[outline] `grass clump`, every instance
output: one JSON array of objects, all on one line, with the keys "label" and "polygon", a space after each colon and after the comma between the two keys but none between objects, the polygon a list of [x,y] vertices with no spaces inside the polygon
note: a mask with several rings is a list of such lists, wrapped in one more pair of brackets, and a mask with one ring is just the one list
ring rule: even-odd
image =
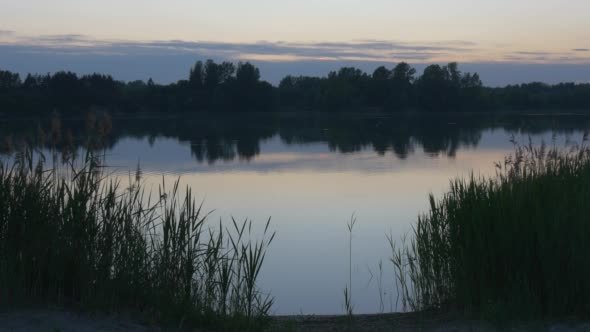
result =
[{"label": "grass clump", "polygon": [[530,145],[517,147],[514,154],[497,165],[497,175],[490,178],[472,176],[466,179],[452,181],[450,190],[438,201],[430,195],[430,211],[418,219],[411,243],[398,248],[390,241],[394,252],[392,261],[397,268],[398,280],[402,281],[401,293],[411,310],[450,309],[486,318],[515,319],[535,317],[554,317],[575,316],[588,319],[590,311],[590,261],[587,256],[590,252],[590,150],[582,145],[566,150],[541,146],[536,148]]},{"label": "grass clump", "polygon": [[129,187],[123,187],[120,181],[106,175],[100,158],[90,151],[77,168],[72,160],[65,166],[46,168],[44,155],[27,151],[15,154],[14,163],[0,162],[0,301],[7,305],[18,303],[53,304],[92,310],[121,311],[142,315],[154,322],[180,327],[210,326],[224,329],[257,330],[265,321],[274,300],[257,289],[257,281],[267,248],[275,235],[268,232],[268,222],[262,236],[256,241],[251,240],[252,224],[248,220],[240,224],[234,220],[230,226],[209,226],[200,205],[196,204],[190,188],[180,190],[178,180],[169,191],[163,183],[154,197],[142,188],[139,174]]}]

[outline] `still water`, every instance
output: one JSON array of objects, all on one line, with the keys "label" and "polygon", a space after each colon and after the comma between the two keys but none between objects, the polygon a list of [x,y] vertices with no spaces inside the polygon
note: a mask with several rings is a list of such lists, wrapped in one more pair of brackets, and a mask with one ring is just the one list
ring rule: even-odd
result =
[{"label": "still water", "polygon": [[[343,292],[348,280],[349,236],[346,224],[353,214],[358,218],[352,234],[352,297],[355,313],[375,313],[401,310],[396,293],[395,276],[389,262],[391,250],[386,239],[387,233],[398,239],[409,233],[419,214],[427,211],[429,192],[439,196],[447,190],[450,179],[471,175],[490,175],[495,173],[494,164],[513,151],[514,143],[553,144],[560,146],[581,143],[590,121],[583,116],[503,116],[406,117],[348,114],[325,116],[229,114],[222,116],[112,116],[107,127],[108,134],[101,145],[113,176],[131,175],[140,164],[144,184],[155,189],[163,181],[170,183],[179,178],[182,185],[189,185],[211,214],[212,226],[220,220],[252,219],[261,229],[268,218],[272,218],[271,227],[278,234],[268,251],[259,286],[275,298],[274,314],[343,314]],[[52,119],[22,118],[0,120],[0,136],[4,141],[3,145],[35,140],[40,128],[46,128],[46,136],[51,136]],[[66,136],[77,145],[84,145],[89,120],[63,117],[58,125],[61,145]]]}]

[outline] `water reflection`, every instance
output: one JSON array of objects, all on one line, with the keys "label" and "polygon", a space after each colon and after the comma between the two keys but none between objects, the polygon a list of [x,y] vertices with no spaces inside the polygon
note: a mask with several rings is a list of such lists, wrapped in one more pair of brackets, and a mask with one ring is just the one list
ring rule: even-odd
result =
[{"label": "water reflection", "polygon": [[[190,153],[196,162],[210,164],[231,162],[236,160],[251,161],[261,156],[261,143],[280,138],[280,148],[294,145],[301,147],[320,145],[330,152],[353,153],[372,149],[379,157],[390,153],[403,161],[418,149],[433,157],[441,155],[453,159],[460,148],[477,148],[483,131],[500,129],[518,135],[532,135],[549,131],[558,134],[566,134],[584,130],[589,127],[590,119],[584,116],[411,116],[406,117],[351,114],[312,116],[292,115],[286,114],[276,116],[249,114],[227,114],[214,116],[194,116],[180,115],[164,117],[158,116],[114,117],[114,122],[110,117],[90,115],[83,119],[69,118],[65,119],[45,118],[6,119],[0,123],[1,150],[6,153],[14,146],[24,143],[62,150],[70,144],[75,148],[91,146],[112,151],[117,142],[130,138],[146,139],[151,147],[159,139],[171,139],[190,146]],[[317,152],[325,152],[320,148]]]}]

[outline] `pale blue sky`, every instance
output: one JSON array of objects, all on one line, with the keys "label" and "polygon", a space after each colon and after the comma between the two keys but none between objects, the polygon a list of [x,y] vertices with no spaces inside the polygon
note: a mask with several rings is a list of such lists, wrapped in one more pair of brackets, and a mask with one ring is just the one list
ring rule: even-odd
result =
[{"label": "pale blue sky", "polygon": [[426,63],[456,61],[465,63],[590,65],[590,0],[503,0],[487,1],[465,0],[416,0],[412,1],[382,0],[253,0],[246,1],[152,0],[0,0],[0,47],[5,54],[0,65],[26,71],[28,65],[11,58],[6,54],[43,53],[60,54],[66,58],[76,55],[94,55],[132,57],[153,55],[166,56],[189,55],[219,59],[264,61],[269,62],[326,61],[398,62]]}]

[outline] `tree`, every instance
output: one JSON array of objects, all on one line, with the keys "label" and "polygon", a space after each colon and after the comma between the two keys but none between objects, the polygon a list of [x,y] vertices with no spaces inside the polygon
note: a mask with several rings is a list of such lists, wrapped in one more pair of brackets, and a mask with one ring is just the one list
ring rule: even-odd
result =
[{"label": "tree", "polygon": [[446,67],[442,67],[439,65],[428,65],[425,69],[422,75],[417,81],[420,105],[427,110],[442,110],[447,109],[448,105],[447,97],[449,77],[448,72]]},{"label": "tree", "polygon": [[236,79],[239,85],[244,87],[249,86],[254,86],[259,82],[260,78],[260,74],[259,69],[248,62],[243,63],[239,61],[236,73]]},{"label": "tree", "polygon": [[192,87],[198,90],[202,88],[204,79],[203,80],[204,74],[204,70],[202,61],[197,61],[195,65],[191,68],[189,75],[189,81]]},{"label": "tree", "polygon": [[416,70],[408,64],[404,62],[402,62],[397,65],[393,68],[391,79],[395,82],[406,84],[410,84],[414,83]]},{"label": "tree", "polygon": [[233,84],[232,89],[233,101],[234,107],[244,109],[252,109],[257,107],[262,101],[261,99],[265,97],[261,95],[259,83],[260,76],[259,69],[247,62],[240,62],[237,67],[235,84]]},{"label": "tree", "polygon": [[337,72],[330,72],[327,80],[324,85],[324,90],[322,96],[323,99],[322,103],[325,108],[336,110],[364,106],[367,98],[366,92],[370,78],[367,74],[357,68],[351,67],[343,67]]},{"label": "tree", "polygon": [[300,77],[287,76],[281,80],[278,88],[278,92],[280,103],[282,106],[295,107],[301,109],[315,109],[321,107],[320,102],[323,91],[322,88],[325,82],[325,78],[298,76]]},{"label": "tree", "polygon": [[4,90],[7,89],[11,89],[19,87],[21,84],[20,75],[17,73],[13,73],[9,71],[4,71],[0,70],[0,89]]},{"label": "tree", "polygon": [[204,85],[206,89],[210,90],[214,90],[219,85],[224,83],[230,79],[235,72],[235,68],[233,63],[228,62],[224,62],[220,64],[216,64],[213,60],[207,60],[205,64],[204,71]]},{"label": "tree", "polygon": [[467,73],[461,77],[461,90],[460,99],[462,103],[464,108],[481,108],[486,107],[483,98],[483,85],[481,80],[478,74]]},{"label": "tree", "polygon": [[443,67],[447,70],[448,80],[450,80],[452,86],[455,87],[459,88],[460,86],[461,79],[462,75],[458,68],[458,64],[455,62],[451,62],[445,67]]},{"label": "tree", "polygon": [[415,80],[415,76],[416,70],[408,64],[402,61],[401,63],[397,64],[392,71],[391,78],[392,85],[391,92],[388,102],[391,109],[395,110],[399,110],[407,108],[413,105],[414,94],[413,89],[413,84]]},{"label": "tree", "polygon": [[390,81],[391,71],[384,67],[385,66],[380,66],[372,73],[370,85],[368,92],[368,101],[371,106],[383,107],[389,94],[391,91],[391,86]]}]

